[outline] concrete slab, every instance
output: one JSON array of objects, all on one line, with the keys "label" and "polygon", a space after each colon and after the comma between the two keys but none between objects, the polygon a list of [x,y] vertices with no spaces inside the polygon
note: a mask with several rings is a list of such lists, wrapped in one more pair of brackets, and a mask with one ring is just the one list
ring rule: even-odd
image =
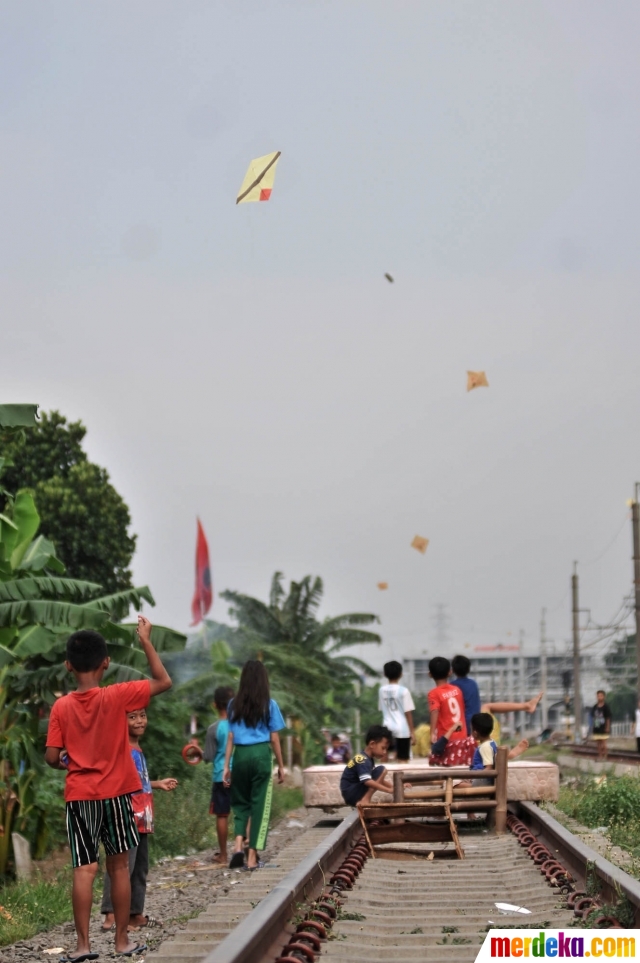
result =
[{"label": "concrete slab", "polygon": [[[518,761],[508,764],[507,792],[509,801],[557,801],[559,788],[559,770],[557,765],[548,762],[534,761]],[[308,807],[335,808],[344,805],[339,786],[343,766],[311,766],[304,770],[303,777],[304,805]],[[389,772],[398,771],[414,772],[428,767],[428,760],[420,758],[407,763],[390,763],[386,765]],[[388,802],[393,800],[389,794],[376,793],[373,798],[374,802]]]}]

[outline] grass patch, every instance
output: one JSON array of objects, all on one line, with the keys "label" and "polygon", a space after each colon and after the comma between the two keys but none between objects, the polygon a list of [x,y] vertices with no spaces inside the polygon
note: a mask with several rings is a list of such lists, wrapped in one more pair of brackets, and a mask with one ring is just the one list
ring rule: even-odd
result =
[{"label": "grass patch", "polygon": [[0,945],[4,946],[30,937],[57,924],[68,921],[72,917],[71,896],[71,867],[59,873],[57,879],[53,881],[40,880],[30,883],[25,882],[8,884],[0,888]]},{"label": "grass patch", "polygon": [[299,808],[303,805],[303,792],[301,788],[291,787],[275,783],[273,792],[270,825],[272,826],[290,811]]},{"label": "grass patch", "polygon": [[640,822],[637,817],[640,807],[640,781],[636,777],[607,775],[606,779],[599,784],[590,776],[581,776],[561,786],[557,805],[560,810],[589,828],[606,827],[608,835],[612,843],[630,852],[636,857],[640,857]]}]

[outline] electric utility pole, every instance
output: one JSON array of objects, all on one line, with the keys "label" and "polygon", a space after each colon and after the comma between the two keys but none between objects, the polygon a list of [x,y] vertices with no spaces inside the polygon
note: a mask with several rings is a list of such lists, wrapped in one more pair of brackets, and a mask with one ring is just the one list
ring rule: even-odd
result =
[{"label": "electric utility pole", "polygon": [[581,739],[582,709],[579,634],[579,604],[578,585],[577,562],[574,562],[574,571],[571,582],[572,588],[572,617],[573,639],[573,679],[574,701],[574,742],[578,743]]},{"label": "electric utility pole", "polygon": [[635,607],[636,643],[636,656],[638,679],[637,683],[639,696],[640,699],[640,510],[638,502],[638,493],[639,483],[635,484],[635,496],[632,507],[633,551],[634,573]]},{"label": "electric utility pole", "polygon": [[540,655],[541,677],[541,688],[543,693],[541,701],[542,729],[546,729],[548,724],[548,706],[547,683],[547,669],[546,626],[546,610],[544,607],[541,612],[540,631]]},{"label": "electric utility pole", "polygon": [[[519,701],[525,701],[525,673],[524,650],[524,630],[521,629],[519,633]],[[526,723],[525,711],[519,711],[519,732],[522,737],[524,734]]]}]

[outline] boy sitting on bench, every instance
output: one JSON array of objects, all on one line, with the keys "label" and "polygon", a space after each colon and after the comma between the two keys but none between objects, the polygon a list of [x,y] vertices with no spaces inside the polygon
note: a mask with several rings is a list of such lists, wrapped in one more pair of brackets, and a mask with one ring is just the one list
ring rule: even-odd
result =
[{"label": "boy sitting on bench", "polygon": [[[481,712],[473,715],[471,721],[473,735],[479,744],[474,753],[470,768],[474,770],[490,769],[494,768],[496,755],[498,747],[495,741],[491,739],[495,719],[489,712]],[[529,746],[528,739],[522,739],[516,746],[511,749],[508,755],[509,760],[516,758],[526,751]]]}]

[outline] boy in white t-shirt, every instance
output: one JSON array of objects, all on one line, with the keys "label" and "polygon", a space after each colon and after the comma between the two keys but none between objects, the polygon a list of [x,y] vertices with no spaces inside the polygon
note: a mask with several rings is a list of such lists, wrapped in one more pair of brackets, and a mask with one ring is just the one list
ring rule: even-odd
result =
[{"label": "boy in white t-shirt", "polygon": [[395,745],[397,761],[410,761],[410,746],[416,743],[414,731],[413,714],[415,707],[410,691],[404,686],[399,683],[402,673],[402,665],[396,661],[390,661],[384,665],[384,674],[389,683],[379,687],[379,709],[383,715],[383,725],[393,734]]}]

